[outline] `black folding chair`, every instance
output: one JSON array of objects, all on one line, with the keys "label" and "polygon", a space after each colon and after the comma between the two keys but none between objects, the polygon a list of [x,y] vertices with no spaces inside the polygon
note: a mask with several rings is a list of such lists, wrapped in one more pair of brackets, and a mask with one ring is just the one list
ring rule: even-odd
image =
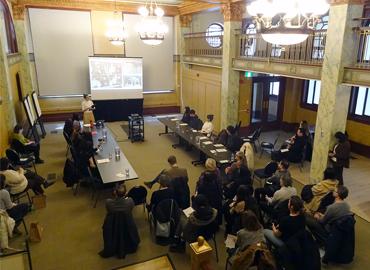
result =
[{"label": "black folding chair", "polygon": [[274,161],[270,161],[265,167],[265,168],[255,170],[253,176],[253,182],[255,178],[256,179],[260,181],[260,185],[263,186],[263,181],[272,176],[276,171],[278,167],[278,163]]},{"label": "black folding chair", "polygon": [[146,206],[147,189],[143,186],[136,186],[132,188],[131,188],[128,193],[127,196],[133,199],[135,206],[140,205],[141,205],[142,203],[144,212],[145,212]]},{"label": "black folding chair", "polygon": [[264,142],[266,141],[261,142],[260,146],[261,150],[260,155],[260,159],[262,156],[263,152],[265,152],[269,154],[270,154],[274,151],[275,147],[276,144],[280,136],[280,134],[278,134],[273,143],[269,142]]},{"label": "black folding chair", "polygon": [[24,156],[24,157],[19,154],[18,152],[11,148],[8,148],[6,151],[6,155],[9,160],[10,164],[15,167],[19,166],[24,167],[31,167],[33,166],[35,174],[37,171],[35,164],[35,160],[34,156],[30,155]]}]

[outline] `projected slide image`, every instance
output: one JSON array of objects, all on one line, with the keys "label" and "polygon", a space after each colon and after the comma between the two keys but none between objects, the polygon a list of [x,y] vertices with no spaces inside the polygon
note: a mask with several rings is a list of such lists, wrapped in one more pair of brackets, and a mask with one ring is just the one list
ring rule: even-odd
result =
[{"label": "projected slide image", "polygon": [[123,68],[121,63],[103,62],[95,61],[91,63],[91,88],[96,89],[122,89],[122,72]]},{"label": "projected slide image", "polygon": [[115,58],[93,57],[89,57],[90,83],[92,90],[116,90],[139,89],[143,89],[142,68],[142,58]]}]

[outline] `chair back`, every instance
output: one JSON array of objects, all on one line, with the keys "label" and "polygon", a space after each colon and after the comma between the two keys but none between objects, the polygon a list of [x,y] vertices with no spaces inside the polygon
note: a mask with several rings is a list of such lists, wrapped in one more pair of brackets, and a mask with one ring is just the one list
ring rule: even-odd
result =
[{"label": "chair back", "polygon": [[153,212],[154,219],[161,223],[169,222],[173,220],[178,220],[178,216],[180,212],[180,210],[175,200],[171,199],[167,199],[158,203]]},{"label": "chair back", "polygon": [[262,131],[262,128],[261,127],[257,129],[256,140],[259,139],[260,136]]},{"label": "chair back", "polygon": [[63,131],[63,135],[67,143],[67,144],[71,146],[72,144],[71,140],[66,131]]},{"label": "chair back", "polygon": [[19,154],[13,149],[9,148],[6,151],[6,155],[12,165],[18,165],[20,162],[20,158]]},{"label": "chair back", "polygon": [[185,209],[189,207],[190,205],[190,190],[188,184],[188,179],[184,177],[176,177],[171,180],[171,186],[174,192],[174,198],[178,205],[181,209]]},{"label": "chair back", "polygon": [[271,177],[276,171],[278,167],[278,163],[274,161],[269,162],[267,165],[266,165],[264,169],[264,173],[267,177]]},{"label": "chair back", "polygon": [[275,147],[276,144],[280,136],[280,134],[278,134],[274,141],[273,146]]},{"label": "chair back", "polygon": [[146,188],[143,186],[136,186],[132,188],[131,188],[128,193],[127,196],[132,198],[135,204],[135,205],[139,205],[144,203],[146,202],[147,192]]},{"label": "chair back", "polygon": [[20,153],[24,153],[25,151],[24,152],[24,147],[22,143],[18,140],[14,139],[12,139],[11,144],[11,148],[15,150],[16,152]]},{"label": "chair back", "polygon": [[198,238],[198,236],[203,236],[206,240],[211,239],[216,233],[218,229],[217,217],[215,220],[208,224],[203,226],[198,227],[198,228],[196,233]]},{"label": "chair back", "polygon": [[335,200],[335,197],[333,196],[333,192],[329,192],[322,198],[320,204],[318,208],[318,211],[324,213],[329,205],[333,204]]}]

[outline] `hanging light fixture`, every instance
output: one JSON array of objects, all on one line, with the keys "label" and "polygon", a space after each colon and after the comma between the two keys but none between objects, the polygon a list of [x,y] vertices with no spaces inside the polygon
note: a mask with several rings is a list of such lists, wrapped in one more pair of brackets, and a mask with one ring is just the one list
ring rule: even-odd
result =
[{"label": "hanging light fixture", "polygon": [[124,44],[127,38],[127,34],[124,29],[124,25],[123,16],[122,12],[118,12],[116,6],[116,0],[115,3],[115,10],[113,14],[113,18],[107,21],[107,28],[108,28],[105,34],[112,45],[119,46],[125,45]]},{"label": "hanging light fixture", "polygon": [[320,21],[320,17],[328,12],[330,6],[326,0],[257,0],[247,5],[247,12],[253,17],[254,17],[259,26],[261,34],[264,40],[270,43],[280,45],[291,45],[300,43],[304,41],[308,38],[310,32],[315,29],[316,24]]},{"label": "hanging light fixture", "polygon": [[140,38],[144,43],[152,46],[161,44],[163,42],[165,35],[168,31],[167,25],[163,23],[162,18],[164,16],[164,12],[162,8],[158,7],[158,6],[155,0],[150,0],[150,2],[146,2],[145,6],[143,6],[138,9],[138,13],[142,16],[142,21],[138,24],[137,28]]}]

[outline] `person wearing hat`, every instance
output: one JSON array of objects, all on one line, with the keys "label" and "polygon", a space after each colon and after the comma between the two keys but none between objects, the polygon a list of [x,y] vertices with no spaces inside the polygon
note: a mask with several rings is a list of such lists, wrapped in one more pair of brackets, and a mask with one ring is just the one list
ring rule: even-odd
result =
[{"label": "person wearing hat", "polygon": [[210,206],[218,210],[218,217],[217,219],[219,226],[222,222],[222,210],[221,212],[222,206],[222,187],[220,174],[216,166],[216,162],[213,158],[208,158],[205,163],[206,170],[201,174],[198,181],[196,185],[195,195],[202,194],[208,199]]},{"label": "person wearing hat", "polygon": [[93,111],[95,108],[95,106],[91,99],[91,98],[88,94],[84,94],[83,97],[81,104],[83,115],[83,120],[84,124],[90,124],[91,122],[94,123],[95,121]]},{"label": "person wearing hat", "polygon": [[170,187],[171,182],[170,178],[166,175],[161,174],[159,178],[159,182],[160,186],[159,190],[153,192],[152,196],[151,197],[150,203],[147,207],[148,211],[153,211],[158,204],[162,201],[168,199],[174,199],[174,193],[172,189]]},{"label": "person wearing hat", "polygon": [[206,134],[207,136],[211,136],[212,132],[213,132],[214,128],[212,121],[214,117],[213,115],[207,115],[207,119],[204,123],[200,132]]},{"label": "person wearing hat", "polygon": [[336,173],[336,177],[338,180],[340,185],[343,185],[343,168],[349,168],[350,162],[350,157],[351,147],[346,135],[344,133],[340,132],[336,132],[335,135],[337,142],[334,147],[332,151],[329,152],[329,157]]}]

